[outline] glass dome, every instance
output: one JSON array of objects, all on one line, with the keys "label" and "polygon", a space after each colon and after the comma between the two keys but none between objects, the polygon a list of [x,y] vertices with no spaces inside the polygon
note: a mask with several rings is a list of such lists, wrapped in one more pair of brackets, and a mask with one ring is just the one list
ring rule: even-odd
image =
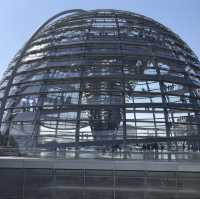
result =
[{"label": "glass dome", "polygon": [[97,146],[104,145],[109,146],[118,145],[141,146],[147,143],[162,144],[170,148],[183,142],[187,145],[199,145],[199,141],[195,138],[200,134],[200,64],[197,57],[184,41],[170,30],[161,24],[147,17],[130,12],[115,10],[94,10],[90,11],[78,10],[71,10],[57,14],[42,25],[18,53],[10,64],[3,77],[0,86],[1,108],[0,112],[1,130],[3,145],[23,147],[41,147],[53,149],[72,147]]}]

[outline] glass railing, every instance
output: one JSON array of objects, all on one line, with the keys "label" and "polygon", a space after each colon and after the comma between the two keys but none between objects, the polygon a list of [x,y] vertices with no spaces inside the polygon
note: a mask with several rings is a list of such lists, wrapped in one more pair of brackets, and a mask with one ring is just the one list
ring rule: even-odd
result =
[{"label": "glass railing", "polygon": [[25,158],[58,159],[89,159],[112,160],[140,160],[163,161],[200,161],[200,151],[182,151],[152,150],[148,150],[126,149],[117,149],[100,147],[96,148],[97,147],[89,148],[81,148],[77,149],[73,148],[69,148],[65,150],[61,149],[53,150],[44,149],[40,148],[22,148],[20,149],[16,148],[4,147],[0,147],[0,157],[16,157]]}]

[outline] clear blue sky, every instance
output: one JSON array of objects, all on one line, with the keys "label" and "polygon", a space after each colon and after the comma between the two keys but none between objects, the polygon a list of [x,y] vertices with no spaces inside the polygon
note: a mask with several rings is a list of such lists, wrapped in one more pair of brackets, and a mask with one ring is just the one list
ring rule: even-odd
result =
[{"label": "clear blue sky", "polygon": [[108,8],[126,10],[145,15],[158,21],[170,28],[184,39],[200,59],[200,0],[2,0],[0,6],[0,73],[0,77],[10,61],[19,48],[28,40],[35,30],[39,26],[46,20],[53,15],[64,10],[81,8],[86,10],[91,9]]}]

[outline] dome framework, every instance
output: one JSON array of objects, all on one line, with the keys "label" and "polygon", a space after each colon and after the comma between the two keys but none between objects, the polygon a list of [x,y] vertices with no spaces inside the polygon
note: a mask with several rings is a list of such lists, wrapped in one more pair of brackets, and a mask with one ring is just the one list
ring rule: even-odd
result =
[{"label": "dome framework", "polygon": [[148,143],[162,143],[169,148],[183,142],[187,145],[199,147],[200,121],[200,64],[197,57],[184,41],[169,29],[157,22],[147,17],[130,12],[115,10],[94,10],[90,11],[78,10],[69,10],[56,15],[43,24],[13,59],[5,73],[0,85],[1,103],[0,117],[1,127],[1,134],[4,138],[4,145],[12,145],[11,136],[20,147],[43,147],[55,150],[59,148],[107,145],[111,146],[116,145],[132,145]]}]

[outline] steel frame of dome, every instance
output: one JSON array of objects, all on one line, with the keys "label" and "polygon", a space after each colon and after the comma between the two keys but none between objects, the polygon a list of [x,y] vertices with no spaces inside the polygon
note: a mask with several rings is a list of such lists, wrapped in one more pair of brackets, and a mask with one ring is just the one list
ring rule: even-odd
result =
[{"label": "steel frame of dome", "polygon": [[1,127],[1,134],[4,145],[12,145],[11,135],[20,147],[45,147],[53,149],[75,146],[122,145],[141,143],[165,143],[170,148],[180,142],[197,147],[199,147],[200,121],[200,64],[196,56],[183,40],[169,29],[157,22],[147,17],[130,12],[117,10],[94,10],[90,11],[78,10],[68,10],[60,13],[52,17],[39,28],[15,57],[6,71],[0,85],[1,103],[0,115]]}]

